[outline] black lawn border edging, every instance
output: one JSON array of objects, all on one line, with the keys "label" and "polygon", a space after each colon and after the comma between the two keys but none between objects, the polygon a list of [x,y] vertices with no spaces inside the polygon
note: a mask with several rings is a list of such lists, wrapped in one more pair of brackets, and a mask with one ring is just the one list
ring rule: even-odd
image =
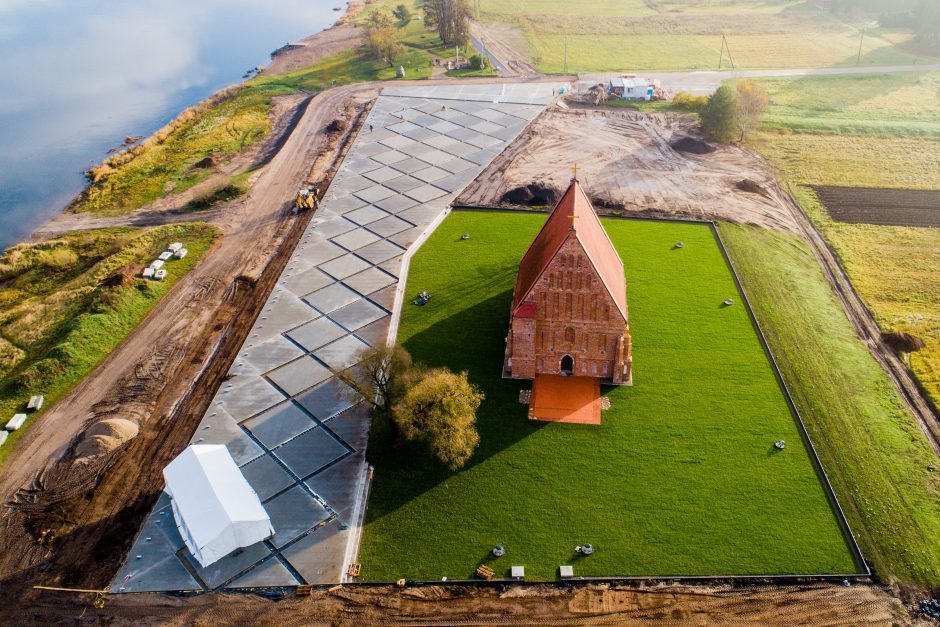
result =
[{"label": "black lawn border edging", "polygon": [[[743,300],[749,318],[784,396],[792,416],[796,423],[803,443],[809,454],[814,468],[845,539],[859,572],[842,574],[739,576],[735,575],[715,576],[615,577],[586,577],[577,579],[587,581],[627,581],[718,580],[755,581],[771,579],[778,580],[837,579],[871,577],[871,571],[858,544],[810,437],[798,408],[794,401],[751,305],[732,260],[721,237],[718,222],[710,220],[701,220],[686,218],[671,218],[647,216],[602,215],[598,217],[616,219],[701,225],[709,227],[721,252],[726,265]],[[467,211],[536,214],[548,214],[547,210],[463,205],[452,205],[453,211]],[[499,580],[503,582],[513,580]]]}]

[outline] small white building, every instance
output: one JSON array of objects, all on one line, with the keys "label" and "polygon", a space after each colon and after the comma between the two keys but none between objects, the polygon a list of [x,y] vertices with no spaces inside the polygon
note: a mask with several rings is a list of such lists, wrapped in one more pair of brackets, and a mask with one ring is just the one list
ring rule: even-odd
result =
[{"label": "small white building", "polygon": [[644,100],[649,101],[652,99],[655,87],[654,83],[646,79],[638,77],[614,77],[608,80],[607,89],[609,93],[624,99],[635,100]]}]

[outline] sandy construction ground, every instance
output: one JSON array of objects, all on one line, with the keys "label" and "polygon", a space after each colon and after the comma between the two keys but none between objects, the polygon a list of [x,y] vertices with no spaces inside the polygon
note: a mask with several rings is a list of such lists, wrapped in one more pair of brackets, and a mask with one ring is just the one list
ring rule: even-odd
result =
[{"label": "sandy construction ground", "polygon": [[389,586],[318,589],[310,597],[298,598],[291,593],[279,601],[246,594],[209,594],[188,598],[149,594],[108,597],[102,610],[91,607],[92,595],[45,593],[16,614],[17,622],[42,623],[66,620],[108,625],[152,624],[170,625],[215,624],[346,625],[577,625],[667,624],[780,625],[878,625],[914,623],[904,605],[878,586],[826,584],[735,587],[725,585],[701,586],[663,584],[637,587],[598,585],[576,585],[571,587],[507,585],[490,587],[427,587],[399,589]]},{"label": "sandy construction ground", "polygon": [[[703,155],[676,151],[669,144],[686,135],[697,135],[697,124],[692,116],[668,113],[645,114],[632,111],[579,109],[566,110],[548,110],[461,195],[458,202],[470,205],[498,205],[505,193],[517,187],[534,183],[564,191],[572,174],[574,165],[578,164],[578,175],[589,194],[603,203],[629,213],[726,220],[751,224],[782,231],[797,232],[797,226],[767,163],[753,151],[737,146],[716,146],[717,151]],[[735,183],[744,179],[754,181],[767,190],[768,196],[737,190]]]}]

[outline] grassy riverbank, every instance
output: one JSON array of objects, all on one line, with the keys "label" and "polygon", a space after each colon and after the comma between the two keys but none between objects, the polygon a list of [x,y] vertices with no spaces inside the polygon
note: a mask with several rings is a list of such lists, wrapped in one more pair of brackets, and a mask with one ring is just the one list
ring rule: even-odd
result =
[{"label": "grassy riverbank", "polygon": [[[115,228],[75,232],[43,242],[13,246],[0,259],[0,419],[3,423],[16,412],[23,411],[30,394],[45,395],[45,408],[50,407],[89,373],[128,336],[181,277],[198,263],[218,235],[217,229],[199,222],[150,228]],[[141,269],[174,241],[183,242],[189,251],[185,259],[167,262],[168,276],[163,282],[139,279]],[[0,450],[0,463],[8,456],[17,441],[33,422],[31,417],[25,428],[13,433]]]}]

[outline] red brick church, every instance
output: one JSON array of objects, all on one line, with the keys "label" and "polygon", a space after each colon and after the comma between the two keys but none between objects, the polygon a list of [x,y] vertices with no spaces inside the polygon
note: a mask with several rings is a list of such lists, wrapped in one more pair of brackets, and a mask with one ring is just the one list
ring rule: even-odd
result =
[{"label": "red brick church", "polygon": [[624,266],[585,192],[575,177],[521,261],[515,285],[504,367],[505,377],[534,380],[529,405],[530,419],[600,424],[600,384],[632,384],[632,348],[629,330]]}]

